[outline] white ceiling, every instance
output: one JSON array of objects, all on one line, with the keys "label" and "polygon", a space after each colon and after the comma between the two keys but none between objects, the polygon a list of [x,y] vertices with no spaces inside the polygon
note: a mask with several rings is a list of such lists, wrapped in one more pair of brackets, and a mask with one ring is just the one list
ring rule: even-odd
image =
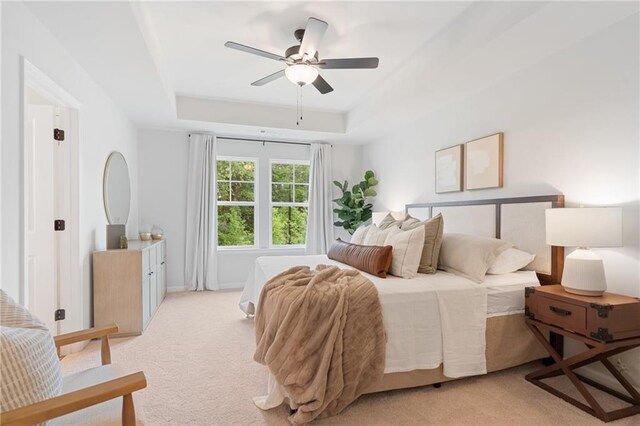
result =
[{"label": "white ceiling", "polygon": [[[638,2],[473,2],[261,2],[28,2],[28,7],[138,126],[147,127],[213,131],[227,135],[259,136],[290,140],[318,140],[359,143],[378,139],[446,104],[478,91],[579,41],[638,11]],[[336,89],[331,94],[321,95],[312,87],[303,88],[303,108],[305,119],[300,127],[295,125],[296,87],[284,78],[259,88],[249,83],[282,68],[278,62],[223,47],[228,40],[280,54],[295,43],[293,31],[304,26],[310,15],[329,22],[329,28],[319,50],[322,58],[378,56],[381,64],[377,70],[322,70],[323,77]]]},{"label": "white ceiling", "polygon": [[288,47],[298,44],[293,34],[296,29],[304,28],[308,17],[312,16],[328,22],[329,26],[319,49],[320,58],[363,57],[376,56],[381,59],[377,70],[321,70],[322,75],[334,88],[334,92],[322,96],[314,87],[303,88],[303,105],[312,109],[343,112],[352,109],[365,93],[381,82],[415,53],[416,49],[440,30],[469,4],[459,2],[439,3],[367,2],[208,2],[191,3],[157,2],[142,4],[149,16],[166,60],[169,81],[178,94],[221,99],[293,106],[296,102],[296,88],[285,77],[261,87],[250,86],[251,82],[284,68],[282,63],[224,47],[224,43],[229,40],[282,55]]}]

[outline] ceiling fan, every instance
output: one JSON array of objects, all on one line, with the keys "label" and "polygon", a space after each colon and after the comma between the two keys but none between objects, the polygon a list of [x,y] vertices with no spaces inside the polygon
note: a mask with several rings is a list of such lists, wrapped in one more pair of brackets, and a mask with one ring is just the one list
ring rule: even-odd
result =
[{"label": "ceiling fan", "polygon": [[253,86],[261,86],[285,76],[293,83],[301,87],[311,83],[322,95],[333,91],[333,89],[320,74],[318,69],[373,69],[378,67],[379,60],[377,57],[357,58],[325,59],[320,60],[317,49],[328,27],[327,23],[310,16],[305,29],[297,29],[293,34],[300,44],[288,48],[282,56],[230,41],[225,42],[225,46],[234,49],[286,63],[287,67],[252,83]]}]

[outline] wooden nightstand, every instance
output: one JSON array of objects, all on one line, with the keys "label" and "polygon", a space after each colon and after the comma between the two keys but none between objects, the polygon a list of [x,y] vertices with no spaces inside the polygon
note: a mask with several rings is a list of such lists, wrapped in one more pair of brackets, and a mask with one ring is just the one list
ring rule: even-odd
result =
[{"label": "wooden nightstand", "polygon": [[[529,287],[525,289],[525,322],[556,363],[529,374],[525,378],[532,383],[606,422],[640,413],[640,394],[614,366],[607,358],[639,346],[640,346],[640,299],[609,293],[596,297],[579,296],[565,292],[559,284],[540,287]],[[625,389],[628,395],[619,392],[574,372],[572,370],[599,361]],[[580,341],[587,346],[585,351],[566,359],[549,343],[541,331],[545,330]],[[584,383],[608,393],[632,405],[616,410],[606,412],[585,386]],[[567,376],[589,405],[583,403],[554,388],[541,380],[563,374]]]}]

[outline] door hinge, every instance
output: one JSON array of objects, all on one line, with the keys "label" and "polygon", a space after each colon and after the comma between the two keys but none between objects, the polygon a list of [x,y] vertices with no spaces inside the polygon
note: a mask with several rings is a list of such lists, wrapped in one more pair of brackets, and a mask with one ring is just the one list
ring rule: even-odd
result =
[{"label": "door hinge", "polygon": [[59,141],[64,141],[65,134],[64,130],[60,129],[54,128],[53,135],[54,133],[54,140]]},{"label": "door hinge", "polygon": [[66,312],[65,309],[57,309],[55,312],[55,321],[64,320],[66,316]]},{"label": "door hinge", "polygon": [[56,219],[58,220],[54,220],[54,230],[57,231],[64,231],[66,225],[65,220],[61,219]]}]

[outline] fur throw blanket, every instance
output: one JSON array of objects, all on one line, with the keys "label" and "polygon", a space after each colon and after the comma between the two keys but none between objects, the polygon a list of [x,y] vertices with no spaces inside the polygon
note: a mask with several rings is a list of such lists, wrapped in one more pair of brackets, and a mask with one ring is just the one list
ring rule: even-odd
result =
[{"label": "fur throw blanket", "polygon": [[305,266],[294,267],[272,278],[263,288],[255,317],[256,349],[254,360],[267,366],[279,384],[284,387],[292,405],[298,409],[290,419],[295,424],[307,423],[315,419],[336,415],[382,378],[384,372],[386,339],[378,293],[372,282],[355,270],[342,270],[334,266],[318,265],[314,271]]}]

